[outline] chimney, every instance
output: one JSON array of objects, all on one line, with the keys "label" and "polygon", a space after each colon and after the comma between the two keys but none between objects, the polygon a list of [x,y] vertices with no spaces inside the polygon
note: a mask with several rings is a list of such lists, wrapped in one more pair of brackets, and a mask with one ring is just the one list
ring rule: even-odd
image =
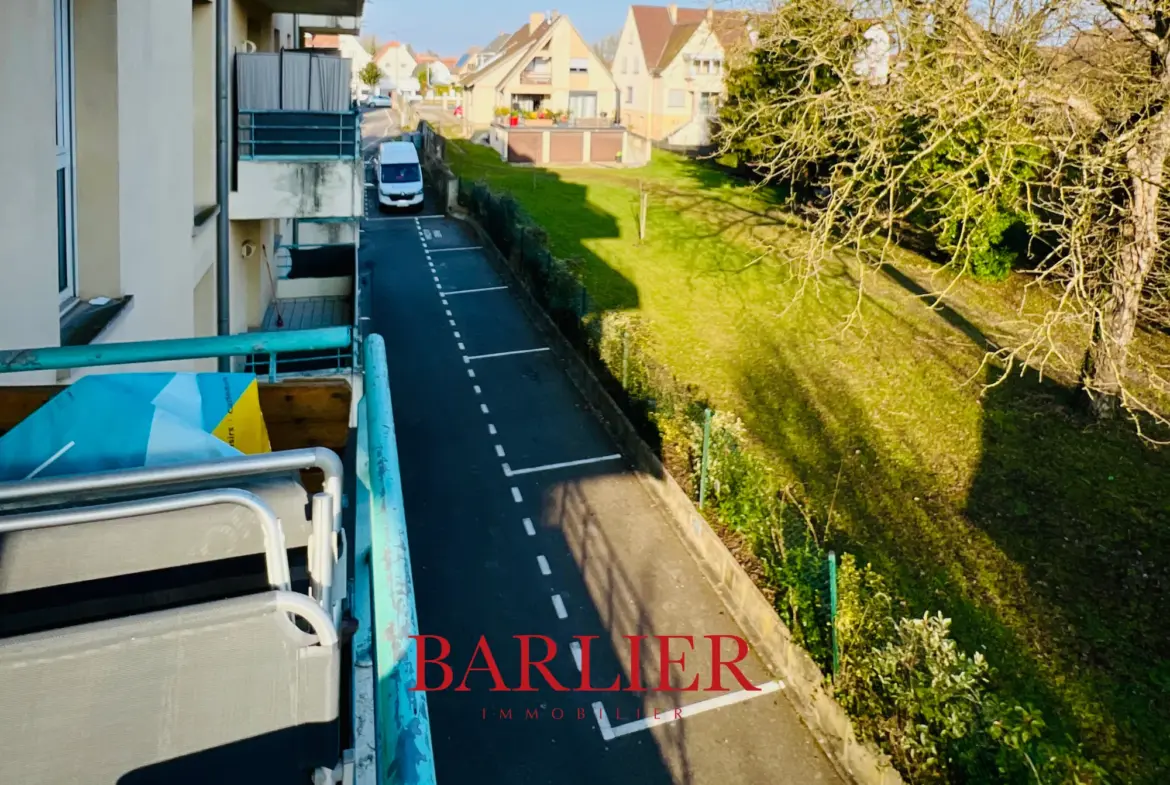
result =
[{"label": "chimney", "polygon": [[714,18],[713,11],[713,7],[709,6],[706,10],[706,20],[708,27],[712,27]]},{"label": "chimney", "polygon": [[667,10],[670,21],[672,25],[677,24],[677,12],[678,8],[677,4],[671,4],[667,5]]},{"label": "chimney", "polygon": [[530,34],[535,33],[536,29],[545,21],[545,14],[541,12],[535,12],[530,14],[529,25],[528,25]]}]

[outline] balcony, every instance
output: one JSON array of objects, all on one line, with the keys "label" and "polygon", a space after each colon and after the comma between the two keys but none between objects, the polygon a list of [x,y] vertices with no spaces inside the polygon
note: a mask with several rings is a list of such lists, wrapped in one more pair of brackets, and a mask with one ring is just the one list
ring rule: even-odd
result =
[{"label": "balcony", "polygon": [[237,107],[235,127],[235,163],[233,191],[229,203],[229,217],[234,220],[254,220],[276,218],[352,218],[362,215],[364,195],[360,140],[360,118],[350,98],[351,62],[346,58],[305,52],[236,54],[235,58]]},{"label": "balcony", "polygon": [[314,35],[327,34],[350,35],[358,35],[360,31],[361,16],[341,16],[317,14],[303,14],[298,16],[297,22],[301,32],[310,33]]},{"label": "balcony", "polygon": [[309,16],[316,15],[360,18],[362,14],[365,0],[257,0],[261,5],[273,13],[292,13]]},{"label": "balcony", "polygon": [[238,112],[236,144],[237,153],[236,186],[229,203],[229,215],[232,220],[250,220],[276,218],[336,218],[361,216],[364,196],[358,113],[351,111],[342,112],[267,110]]},{"label": "balcony", "polygon": [[520,83],[526,85],[550,86],[552,82],[552,74],[548,72],[529,71],[525,70],[520,72]]}]

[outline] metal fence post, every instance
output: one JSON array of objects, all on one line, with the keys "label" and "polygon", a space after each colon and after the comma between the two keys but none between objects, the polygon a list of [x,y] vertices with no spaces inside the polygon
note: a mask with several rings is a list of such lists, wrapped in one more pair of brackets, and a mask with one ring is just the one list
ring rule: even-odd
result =
[{"label": "metal fence post", "polygon": [[837,607],[838,601],[836,559],[835,552],[829,551],[828,556],[829,589],[830,595],[830,618],[832,653],[832,672],[835,681],[839,670],[839,653],[837,627]]},{"label": "metal fence post", "polygon": [[628,331],[623,328],[622,337],[622,388],[628,391],[629,344]]},{"label": "metal fence post", "polygon": [[709,452],[710,432],[712,417],[712,412],[710,408],[706,408],[704,416],[703,438],[701,458],[699,500],[699,509],[703,508],[705,500],[709,458]]}]

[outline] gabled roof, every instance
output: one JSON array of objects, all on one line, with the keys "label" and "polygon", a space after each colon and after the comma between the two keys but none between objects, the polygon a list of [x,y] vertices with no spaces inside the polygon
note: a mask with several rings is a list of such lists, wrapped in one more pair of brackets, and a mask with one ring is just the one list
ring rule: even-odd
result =
[{"label": "gabled roof", "polygon": [[[640,44],[648,69],[652,71],[664,68],[675,58],[695,31],[708,17],[708,10],[695,8],[676,8],[675,21],[671,20],[669,8],[662,6],[631,5]],[[710,12],[712,32],[726,50],[742,37],[747,25],[748,17],[744,13],[720,10]]]},{"label": "gabled roof", "polygon": [[462,84],[470,85],[479,80],[484,75],[493,70],[509,56],[529,47],[543,36],[550,26],[550,22],[546,18],[534,31],[527,22],[510,35],[502,48],[496,50],[500,55],[479,69],[463,77]]},{"label": "gabled roof", "polygon": [[487,44],[482,50],[483,52],[493,53],[501,51],[508,41],[511,36],[509,33],[501,33]]},{"label": "gabled roof", "polygon": [[340,49],[340,39],[338,35],[334,34],[319,34],[317,35],[312,35],[308,45],[311,48],[336,49]]},{"label": "gabled roof", "polygon": [[392,49],[401,48],[401,43],[397,41],[390,41],[379,48],[374,55],[374,60],[379,61]]}]

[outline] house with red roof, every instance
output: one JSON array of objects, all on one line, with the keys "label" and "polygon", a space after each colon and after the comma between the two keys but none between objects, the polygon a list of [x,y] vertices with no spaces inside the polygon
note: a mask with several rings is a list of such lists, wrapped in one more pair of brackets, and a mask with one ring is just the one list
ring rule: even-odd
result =
[{"label": "house with red roof", "polygon": [[622,123],[633,133],[655,140],[685,146],[701,146],[709,141],[711,118],[715,116],[725,93],[724,78],[730,61],[750,41],[751,19],[745,12],[682,7],[672,4],[665,6],[633,5],[629,8],[612,65],[612,71],[620,92]]}]

